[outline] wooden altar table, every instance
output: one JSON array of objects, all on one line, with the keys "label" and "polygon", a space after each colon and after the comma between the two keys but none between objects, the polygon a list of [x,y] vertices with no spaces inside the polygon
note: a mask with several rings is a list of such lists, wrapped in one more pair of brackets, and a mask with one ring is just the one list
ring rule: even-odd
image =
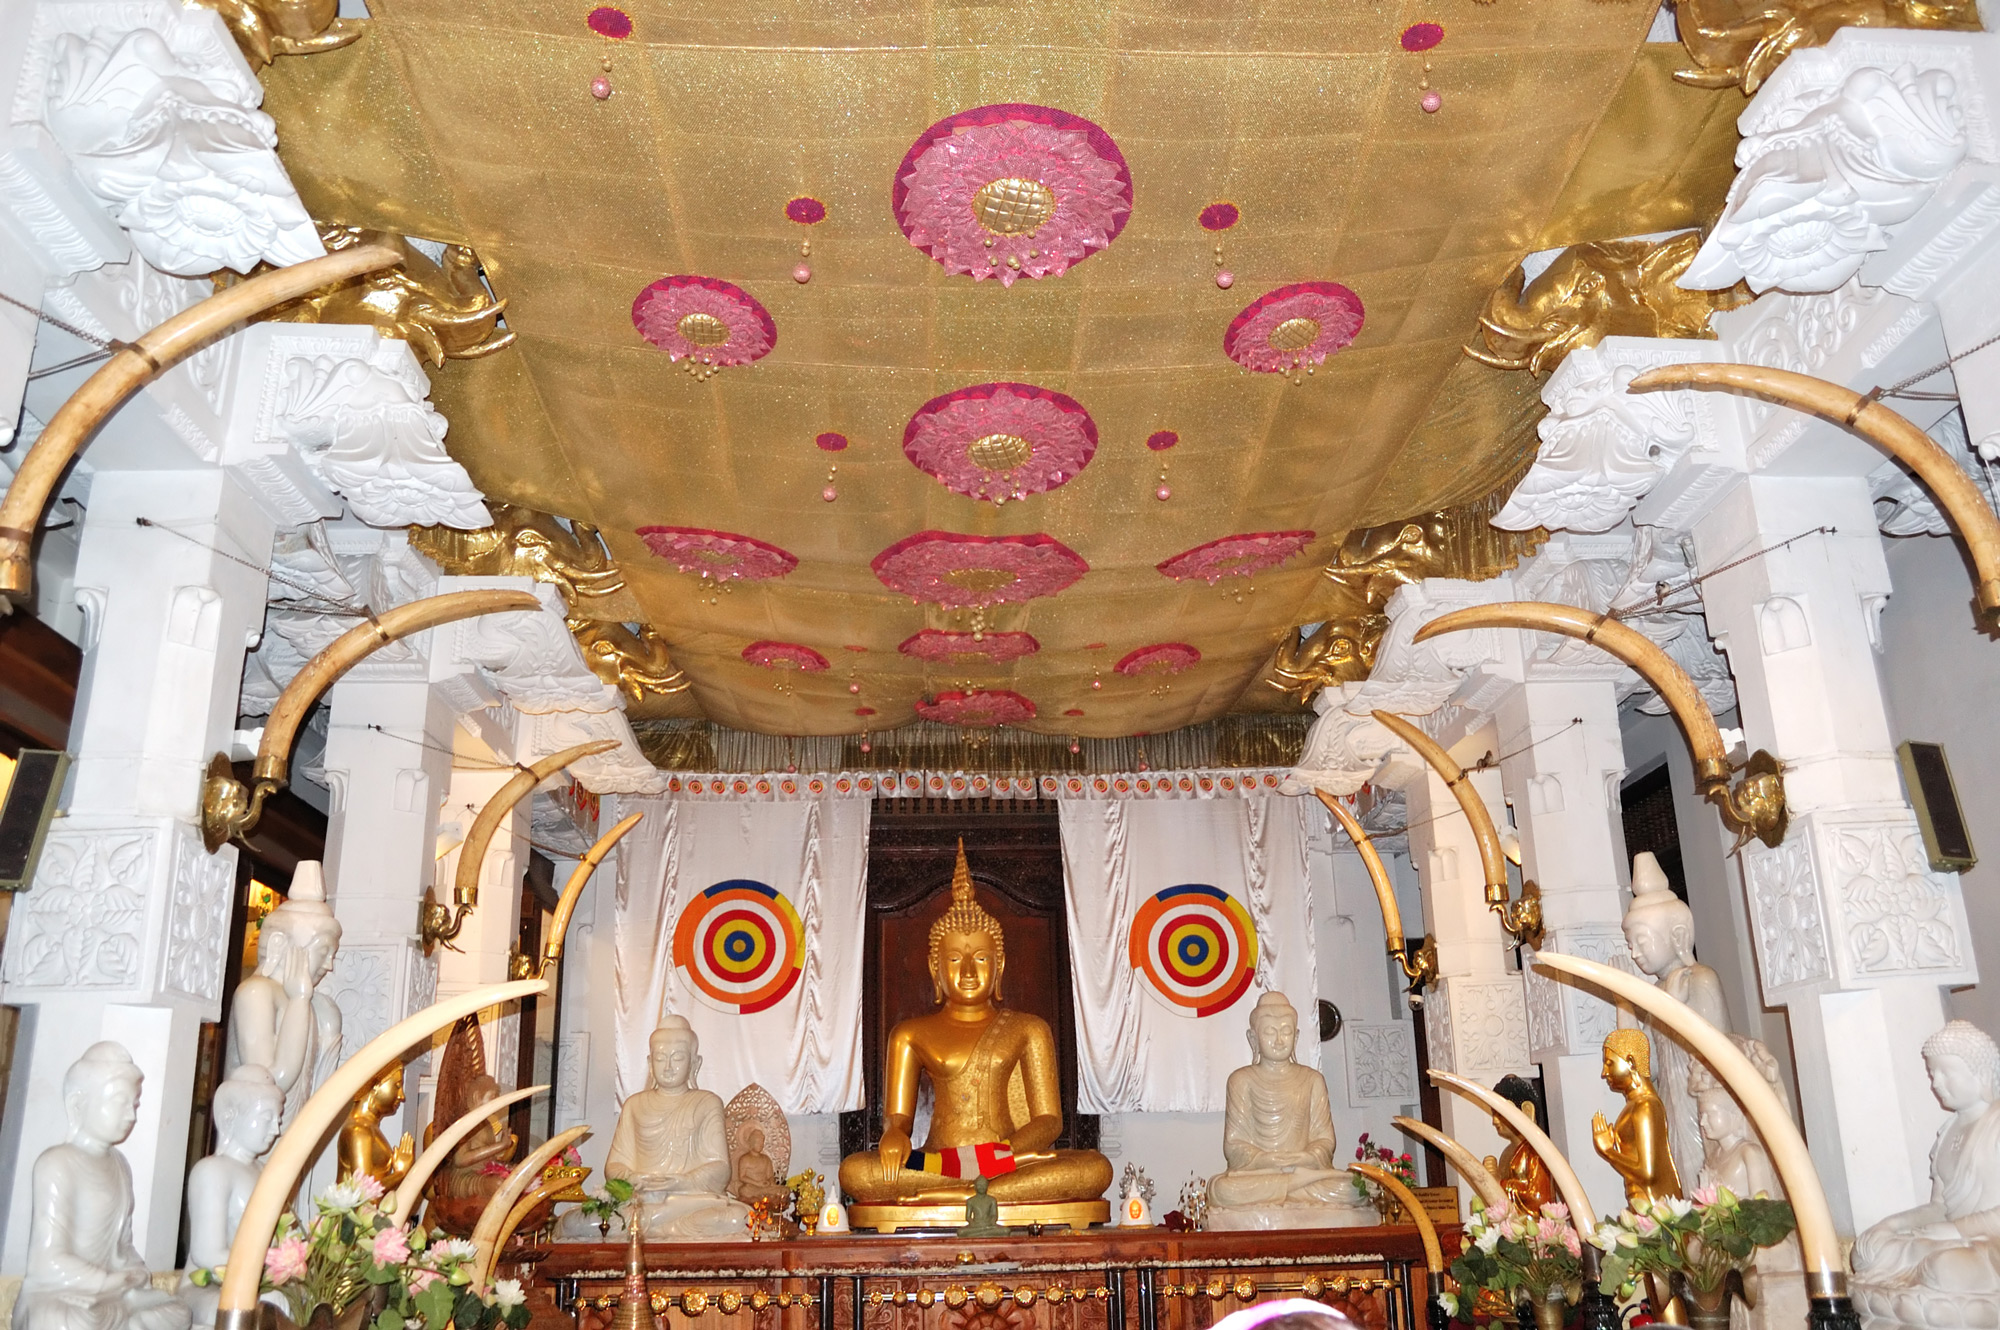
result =
[{"label": "wooden altar table", "polygon": [[[645,1251],[652,1300],[663,1330],[1202,1330],[1231,1310],[1274,1297],[1314,1297],[1342,1311],[1366,1330],[1422,1330],[1423,1248],[1414,1226],[1347,1229],[1173,1234],[1163,1229],[1101,1229],[973,1240],[947,1235],[838,1235],[786,1241],[726,1244],[647,1244]],[[530,1252],[531,1283],[576,1330],[609,1330],[623,1288],[626,1247],[608,1244],[556,1244]],[[1459,1247],[1459,1228],[1439,1227],[1448,1261]]]}]

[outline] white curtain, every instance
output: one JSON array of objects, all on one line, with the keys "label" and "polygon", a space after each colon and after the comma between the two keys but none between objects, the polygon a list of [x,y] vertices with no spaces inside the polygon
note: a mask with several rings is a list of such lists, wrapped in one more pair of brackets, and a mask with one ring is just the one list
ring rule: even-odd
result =
[{"label": "white curtain", "polygon": [[[1261,993],[1281,991],[1299,1012],[1298,1062],[1318,1067],[1317,985],[1303,800],[1270,793],[1241,798],[1179,801],[1063,800],[1060,811],[1079,1061],[1079,1111],[1102,1113],[1142,1111],[1221,1111],[1227,1073],[1249,1062],[1248,1015]],[[1129,960],[1129,939],[1135,915],[1156,892],[1187,883],[1219,888],[1245,907],[1257,931],[1258,955],[1252,986],[1227,1008],[1202,1017],[1162,999]]]},{"label": "white curtain", "polygon": [[[620,846],[614,928],[616,1092],[620,1101],[646,1084],[647,1041],[663,1012],[685,1016],[699,1037],[700,1084],[729,1098],[754,1080],[770,1092],[789,1114],[830,1113],[862,1107],[861,1008],[869,800],[825,797],[773,802],[698,802],[664,797],[621,800],[621,810],[649,814]],[[802,968],[790,991],[766,1009],[741,1015],[704,996],[688,972],[674,963],[675,927],[688,904],[713,886],[745,880],[773,888],[789,902],[803,926]]]}]

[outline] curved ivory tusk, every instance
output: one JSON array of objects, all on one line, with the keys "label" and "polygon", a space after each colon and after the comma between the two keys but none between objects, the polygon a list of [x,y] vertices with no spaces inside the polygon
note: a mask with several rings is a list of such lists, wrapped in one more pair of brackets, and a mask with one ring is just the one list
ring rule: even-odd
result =
[{"label": "curved ivory tusk", "polygon": [[1664,366],[1639,374],[1628,387],[1631,392],[1680,387],[1709,387],[1751,393],[1849,428],[1887,451],[1918,475],[1964,539],[1980,579],[1976,593],[1981,628],[2000,629],[2000,520],[1965,473],[1939,445],[1905,417],[1876,400],[1826,380],[1789,371],[1740,364],[1718,363]]},{"label": "curved ivory tusk", "polygon": [[[493,1249],[493,1265],[497,1266],[499,1256],[529,1214],[552,1197],[568,1189],[576,1183],[576,1179],[566,1178],[551,1179],[539,1176],[510,1210],[501,1225]],[[586,1137],[590,1130],[585,1127],[580,1129]]]},{"label": "curved ivory tusk", "polygon": [[474,1286],[482,1286],[490,1279],[502,1238],[502,1229],[517,1202],[539,1176],[548,1163],[574,1142],[588,1136],[591,1130],[588,1125],[580,1125],[559,1133],[531,1152],[510,1173],[482,1210],[471,1237],[477,1251],[473,1264]]},{"label": "curved ivory tusk", "polygon": [[1762,1137],[1793,1204],[1807,1272],[1808,1293],[1814,1297],[1845,1297],[1845,1270],[1840,1243],[1821,1181],[1803,1138],[1787,1110],[1761,1074],[1719,1029],[1663,989],[1613,968],[1567,954],[1542,952],[1534,959],[1538,967],[1579,978],[1650,1013],[1680,1036],[1730,1089]]},{"label": "curved ivory tusk", "polygon": [[1397,1115],[1391,1122],[1404,1131],[1440,1151],[1466,1180],[1489,1209],[1507,1202],[1507,1195],[1504,1185],[1470,1149],[1457,1140],[1426,1123]]},{"label": "curved ivory tusk", "polygon": [[438,1135],[417,1158],[394,1194],[391,1207],[391,1226],[400,1226],[408,1221],[428,1180],[460,1142],[481,1124],[497,1115],[500,1110],[550,1088],[544,1083],[489,1100],[463,1115]]},{"label": "curved ivory tusk", "polygon": [[1509,887],[1500,840],[1489,811],[1464,771],[1439,744],[1405,718],[1386,711],[1372,711],[1372,717],[1417,752],[1451,788],[1474,833],[1483,866],[1486,899],[1489,905],[1504,905],[1509,899]]},{"label": "curved ivory tusk", "polygon": [[594,871],[613,847],[642,820],[644,814],[634,813],[623,819],[592,846],[573,872],[554,910],[540,972],[545,974],[549,965],[556,963],[562,955],[567,928],[585,886]]},{"label": "curved ivory tusk", "polygon": [[1442,1273],[1444,1266],[1441,1250],[1434,1223],[1419,1201],[1406,1184],[1389,1172],[1376,1166],[1357,1161],[1349,1167],[1383,1186],[1401,1203],[1419,1232],[1425,1251],[1426,1267],[1433,1275]]},{"label": "curved ivory tusk", "polygon": [[500,823],[521,799],[527,796],[544,780],[581,758],[606,752],[619,747],[619,740],[604,739],[584,743],[562,750],[519,769],[481,809],[460,848],[454,883],[455,900],[462,903],[476,901],[479,878],[487,848]]},{"label": "curved ivory tusk", "polygon": [[1434,1082],[1448,1085],[1505,1120],[1542,1159],[1571,1213],[1571,1220],[1581,1238],[1587,1238],[1597,1219],[1597,1214],[1571,1164],[1541,1128],[1516,1106],[1482,1085],[1452,1073],[1434,1069],[1428,1072]]},{"label": "curved ivory tusk", "polygon": [[123,345],[59,408],[23,459],[0,504],[0,615],[7,613],[14,601],[26,601],[32,590],[31,544],[53,489],[70,462],[101,424],[136,392],[203,344],[277,305],[313,290],[400,263],[400,254],[387,244],[360,245],[262,274],[210,296]]},{"label": "curved ivory tusk", "polygon": [[329,1130],[344,1116],[356,1095],[407,1049],[479,1009],[550,991],[548,982],[537,979],[487,986],[443,1000],[404,1019],[368,1043],[332,1073],[324,1084],[309,1097],[290,1126],[276,1143],[246,1203],[226,1265],[219,1298],[218,1330],[253,1330],[265,1257],[280,1215],[303,1170]]},{"label": "curved ivory tusk", "polygon": [[1332,796],[1321,790],[1312,791],[1352,840],[1366,867],[1383,916],[1388,953],[1400,956],[1404,952],[1406,941],[1399,910],[1387,872],[1371,839],[1358,820]]}]

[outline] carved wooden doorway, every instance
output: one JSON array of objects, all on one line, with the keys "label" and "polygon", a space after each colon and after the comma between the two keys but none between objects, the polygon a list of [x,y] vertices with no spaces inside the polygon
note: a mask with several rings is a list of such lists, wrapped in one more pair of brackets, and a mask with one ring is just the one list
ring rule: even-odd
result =
[{"label": "carved wooden doorway", "polygon": [[930,923],[948,907],[958,841],[962,836],[980,904],[1000,921],[1005,932],[1006,961],[1002,979],[1001,1005],[1042,1017],[1055,1034],[1062,1085],[1064,1129],[1059,1148],[1096,1148],[1099,1119],[1076,1113],[1076,1052],[1059,823],[1053,802],[1038,800],[877,799],[872,808],[867,866],[863,985],[863,1065],[866,1108],[841,1115],[841,1151],[844,1155],[875,1146],[882,1132],[882,1055],[889,1031],[898,1020],[933,1009],[936,999],[926,964]]}]

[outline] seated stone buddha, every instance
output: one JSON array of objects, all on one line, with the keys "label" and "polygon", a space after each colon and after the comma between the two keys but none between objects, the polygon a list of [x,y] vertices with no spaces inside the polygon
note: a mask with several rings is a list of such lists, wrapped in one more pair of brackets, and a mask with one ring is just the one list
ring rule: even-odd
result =
[{"label": "seated stone buddha", "polygon": [[[1036,1016],[998,1006],[1006,957],[1000,923],[977,904],[961,842],[952,885],[952,904],[930,928],[928,958],[938,1009],[895,1024],[885,1047],[885,1130],[878,1149],[847,1156],[838,1171],[841,1188],[865,1207],[962,1205],[982,1173],[1006,1223],[1010,1207],[1040,1204],[1098,1202],[1114,1177],[1110,1161],[1094,1150],[1054,1149],[1063,1124],[1055,1040],[1047,1023]],[[929,1076],[934,1094],[933,1116],[920,1154],[912,1142],[920,1076]],[[869,1213],[857,1206],[856,1224],[870,1224]],[[1036,1222],[1041,1216],[1017,1214],[1010,1222]]]}]

